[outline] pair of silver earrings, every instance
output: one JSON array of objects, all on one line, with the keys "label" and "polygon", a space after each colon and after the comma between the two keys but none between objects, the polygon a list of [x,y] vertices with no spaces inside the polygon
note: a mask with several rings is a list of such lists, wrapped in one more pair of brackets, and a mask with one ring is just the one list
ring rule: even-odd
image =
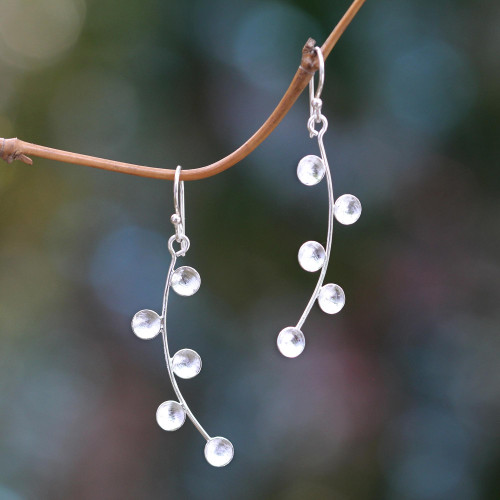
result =
[{"label": "pair of silver earrings", "polygon": [[[219,436],[211,437],[195,417],[186,402],[179,389],[176,378],[191,379],[200,372],[202,365],[201,359],[198,353],[188,348],[182,349],[171,356],[169,351],[167,331],[167,309],[169,292],[171,288],[180,296],[191,296],[200,289],[201,279],[199,273],[190,266],[175,267],[178,258],[185,256],[190,246],[190,241],[186,234],[184,191],[184,182],[180,180],[181,167],[177,166],[174,182],[174,204],[175,212],[170,219],[176,231],[168,241],[168,248],[171,255],[171,261],[166,280],[161,316],[151,310],[142,310],[135,314],[132,321],[132,330],[140,339],[152,339],[161,333],[167,370],[178,401],[170,400],[162,403],[157,409],[156,418],[159,425],[163,430],[172,431],[179,429],[184,423],[187,415],[206,441],[204,452],[206,460],[213,466],[221,467],[230,463],[234,455],[234,447],[228,439]],[[317,137],[321,157],[309,155],[300,160],[297,169],[298,178],[305,185],[312,186],[317,184],[326,176],[329,202],[328,230],[326,248],[316,241],[308,241],[299,248],[298,259],[301,267],[307,271],[314,272],[321,270],[319,278],[311,298],[297,324],[283,329],[279,334],[277,340],[278,348],[283,355],[290,358],[297,357],[305,348],[305,338],[301,329],[316,300],[323,311],[332,314],[339,312],[345,304],[345,296],[341,286],[334,284],[323,285],[331,252],[333,223],[335,217],[341,224],[353,224],[361,215],[361,205],[358,199],[352,195],[343,195],[334,202],[332,178],[322,139],[328,127],[328,121],[322,113],[322,102],[320,98],[324,82],[324,63],[321,50],[315,46],[319,61],[319,78],[318,87],[315,93],[313,78],[309,83],[310,113],[307,125],[311,138]],[[316,124],[321,124],[321,129],[315,130]]]}]

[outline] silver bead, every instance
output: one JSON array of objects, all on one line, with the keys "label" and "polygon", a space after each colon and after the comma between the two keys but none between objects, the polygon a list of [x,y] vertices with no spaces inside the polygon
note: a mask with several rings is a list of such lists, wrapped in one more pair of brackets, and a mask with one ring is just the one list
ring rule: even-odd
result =
[{"label": "silver bead", "polygon": [[172,365],[174,373],[181,378],[188,379],[195,377],[201,370],[202,364],[201,358],[197,352],[191,349],[181,349],[172,357]]},{"label": "silver bead", "polygon": [[180,224],[181,222],[181,216],[176,213],[175,213],[171,216],[170,220],[172,224],[176,226]]},{"label": "silver bead", "polygon": [[213,437],[207,441],[204,451],[205,457],[209,464],[216,467],[221,467],[230,463],[234,456],[234,448],[232,444],[228,439],[221,437]]},{"label": "silver bead", "polygon": [[348,225],[355,223],[359,218],[361,214],[362,209],[361,204],[358,198],[353,195],[348,194],[344,194],[337,199],[335,203],[335,217],[341,224]]},{"label": "silver bead", "polygon": [[133,318],[131,324],[134,334],[141,339],[151,339],[158,335],[161,329],[161,317],[154,311],[146,309],[147,310],[142,310],[136,313]]},{"label": "silver bead", "polygon": [[303,269],[309,272],[315,272],[322,268],[325,261],[326,255],[324,247],[320,243],[313,241],[308,241],[303,244],[300,248],[298,254],[298,259],[299,263]]},{"label": "silver bead", "polygon": [[300,329],[293,327],[285,327],[279,334],[277,340],[277,344],[278,348],[282,354],[286,357],[290,358],[294,358],[300,355],[303,351],[305,347],[305,339],[304,335]]},{"label": "silver bead", "polygon": [[175,270],[172,276],[171,284],[174,291],[178,294],[182,296],[190,296],[197,292],[201,284],[201,278],[198,272],[193,268],[189,266],[182,266]]},{"label": "silver bead", "polygon": [[323,286],[320,290],[318,297],[318,303],[320,307],[325,313],[329,314],[333,314],[337,313],[344,307],[345,303],[345,295],[343,289],[339,285],[333,284],[328,284]]},{"label": "silver bead", "polygon": [[317,156],[313,155],[308,155],[301,159],[297,167],[297,175],[300,181],[301,182],[306,185],[309,186],[315,185],[321,181],[325,174],[326,169],[322,159]]},{"label": "silver bead", "polygon": [[156,415],[157,422],[159,426],[163,429],[167,431],[174,431],[180,428],[184,424],[186,416],[185,412],[181,404],[175,401],[170,400],[163,403],[158,407]]}]

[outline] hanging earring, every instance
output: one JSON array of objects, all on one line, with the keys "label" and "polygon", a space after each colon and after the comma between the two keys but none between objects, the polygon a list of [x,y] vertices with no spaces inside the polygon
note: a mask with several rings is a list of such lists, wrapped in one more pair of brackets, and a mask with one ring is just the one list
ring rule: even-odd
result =
[{"label": "hanging earring", "polygon": [[[322,113],[322,101],[320,97],[323,89],[324,81],[324,61],[320,47],[314,47],[319,61],[319,76],[318,87],[315,94],[314,87],[314,77],[310,79],[309,88],[310,114],[307,125],[311,138],[317,137],[319,149],[321,157],[309,155],[301,159],[297,168],[297,174],[300,181],[307,186],[317,185],[325,176],[327,184],[329,201],[328,220],[328,228],[326,248],[316,241],[307,241],[300,248],[298,254],[298,261],[302,268],[309,272],[321,271],[316,287],[301,317],[296,325],[284,328],[279,334],[277,340],[278,349],[285,357],[294,358],[301,354],[305,347],[305,338],[301,329],[311,310],[316,300],[323,311],[329,314],[337,313],[342,309],[345,303],[345,295],[343,289],[337,284],[323,284],[327,269],[331,252],[334,217],[339,223],[347,225],[352,224],[358,220],[361,214],[361,203],[355,196],[347,194],[340,196],[334,203],[333,187],[331,174],[323,142],[323,137],[328,127],[328,121]],[[321,128],[316,131],[315,124],[321,124]]]},{"label": "hanging earring", "polygon": [[[140,339],[151,339],[161,333],[162,337],[167,371],[178,401],[171,400],[162,403],[158,408],[156,416],[159,427],[170,432],[179,429],[183,424],[187,415],[206,442],[204,453],[207,461],[212,465],[218,467],[227,465],[232,459],[234,455],[234,448],[230,441],[222,437],[210,437],[195,417],[190,409],[181,393],[176,380],[176,376],[185,379],[193,378],[200,372],[202,364],[200,356],[192,349],[181,349],[171,357],[169,350],[167,336],[167,306],[169,292],[171,288],[178,294],[182,296],[190,296],[197,292],[201,283],[200,275],[194,268],[187,266],[182,266],[175,269],[177,258],[185,256],[190,246],[190,241],[186,234],[184,194],[184,182],[180,180],[181,167],[178,166],[175,173],[174,186],[174,202],[175,212],[171,217],[171,221],[175,228],[175,233],[168,241],[168,248],[171,255],[171,261],[166,280],[161,316],[151,310],[142,310],[135,314],[132,321],[132,330]],[[178,245],[178,249],[174,250],[174,244]]]}]

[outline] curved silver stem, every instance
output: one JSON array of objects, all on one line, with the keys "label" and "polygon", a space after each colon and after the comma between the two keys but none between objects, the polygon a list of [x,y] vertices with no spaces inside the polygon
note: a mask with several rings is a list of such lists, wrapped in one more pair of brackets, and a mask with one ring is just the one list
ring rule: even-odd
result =
[{"label": "curved silver stem", "polygon": [[172,255],[171,263],[168,271],[163,299],[162,312],[162,335],[164,350],[166,364],[168,372],[173,388],[178,399],[186,414],[203,437],[207,441],[211,439],[209,435],[195,417],[186,402],[179,388],[173,371],[172,360],[169,352],[167,336],[167,306],[171,280],[177,258],[175,251]]},{"label": "curved silver stem", "polygon": [[334,203],[333,186],[331,174],[324,146],[323,141],[323,137],[328,127],[328,122],[325,116],[321,114],[320,117],[323,124],[321,130],[317,133],[319,150],[325,167],[325,174],[327,183],[329,203],[328,222],[328,227],[327,242],[325,250],[325,261],[322,267],[318,281],[313,293],[305,309],[296,326],[296,328],[300,330],[311,310],[323,284],[328,266],[331,251],[333,234],[334,210]]}]

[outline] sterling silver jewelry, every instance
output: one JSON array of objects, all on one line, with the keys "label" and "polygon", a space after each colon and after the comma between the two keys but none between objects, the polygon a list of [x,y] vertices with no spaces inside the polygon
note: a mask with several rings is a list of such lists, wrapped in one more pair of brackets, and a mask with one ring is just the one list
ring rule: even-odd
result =
[{"label": "sterling silver jewelry", "polygon": [[[326,248],[316,241],[307,241],[300,248],[298,254],[298,262],[304,270],[311,272],[321,271],[316,287],[301,317],[296,325],[284,328],[279,334],[277,340],[278,349],[285,357],[294,358],[301,354],[305,347],[305,337],[301,329],[311,310],[316,300],[323,311],[329,314],[337,313],[342,309],[345,303],[345,295],[343,290],[339,285],[331,283],[323,285],[328,266],[331,251],[334,217],[339,223],[347,225],[352,224],[358,220],[361,214],[361,203],[355,196],[348,194],[342,195],[334,202],[332,178],[323,142],[323,137],[328,127],[328,121],[322,113],[322,101],[320,97],[323,89],[325,76],[323,56],[320,47],[315,47],[319,62],[319,74],[318,89],[314,92],[314,77],[310,79],[309,88],[310,114],[307,125],[311,138],[317,137],[321,157],[309,155],[301,159],[297,168],[297,174],[300,181],[307,186],[317,185],[325,176],[327,184],[329,201],[328,220],[328,228]],[[315,124],[321,124],[321,128],[316,131]]]},{"label": "sterling silver jewelry", "polygon": [[[136,313],[132,321],[132,330],[140,339],[151,339],[161,333],[162,337],[167,371],[178,401],[171,400],[163,402],[158,408],[156,416],[159,427],[171,432],[180,428],[188,417],[206,441],[204,453],[207,461],[212,465],[217,467],[226,466],[233,458],[235,452],[232,444],[227,438],[210,436],[195,417],[181,393],[175,376],[189,380],[200,372],[202,363],[198,352],[185,348],[170,356],[167,334],[167,308],[169,292],[171,288],[180,296],[190,296],[197,292],[201,283],[200,275],[194,268],[187,266],[175,267],[178,258],[185,256],[190,246],[190,241],[186,234],[186,227],[184,193],[184,182],[180,180],[181,167],[177,166],[174,182],[174,204],[175,212],[171,217],[171,221],[175,228],[175,233],[168,241],[168,248],[171,255],[171,262],[167,275],[161,316],[151,310],[142,310]],[[321,270],[319,278],[313,293],[297,324],[283,329],[278,335],[277,344],[280,351],[284,356],[292,358],[301,354],[305,346],[305,338],[301,329],[316,300],[323,311],[332,314],[339,312],[345,304],[345,294],[340,286],[332,283],[323,285],[331,252],[334,217],[342,224],[353,224],[361,215],[361,204],[354,195],[343,195],[334,202],[332,178],[323,142],[323,138],[328,126],[328,121],[322,113],[322,104],[321,95],[324,83],[324,63],[321,49],[315,47],[319,62],[319,76],[318,87],[315,93],[313,78],[309,85],[310,116],[307,125],[311,138],[317,137],[321,157],[309,155],[301,159],[297,168],[297,174],[300,181],[307,186],[316,185],[326,176],[329,204],[326,248],[316,241],[308,241],[300,247],[298,255],[299,264],[307,271],[314,272]],[[321,128],[316,130],[316,124],[321,124]],[[173,248],[176,243],[179,249]]]},{"label": "sterling silver jewelry", "polygon": [[[132,320],[132,330],[140,339],[151,339],[161,333],[162,337],[167,371],[178,401],[169,400],[162,403],[158,408],[156,416],[159,427],[170,432],[179,429],[184,423],[187,415],[191,421],[206,441],[204,452],[206,460],[213,466],[220,467],[227,465],[232,459],[234,455],[234,449],[232,444],[228,439],[221,437],[211,437],[205,430],[193,414],[181,393],[176,380],[176,376],[185,379],[193,378],[200,372],[202,364],[199,354],[191,349],[181,349],[171,357],[169,351],[167,335],[167,306],[169,292],[171,288],[178,294],[182,296],[190,296],[197,292],[200,287],[201,281],[200,275],[194,268],[187,266],[175,267],[177,259],[185,256],[190,246],[190,241],[186,234],[184,191],[184,182],[180,180],[181,167],[177,166],[174,182],[174,204],[175,212],[170,219],[175,228],[175,233],[168,241],[168,248],[171,255],[171,262],[167,275],[161,317],[153,310],[142,310],[135,314]],[[174,244],[180,247],[175,251]]]}]

